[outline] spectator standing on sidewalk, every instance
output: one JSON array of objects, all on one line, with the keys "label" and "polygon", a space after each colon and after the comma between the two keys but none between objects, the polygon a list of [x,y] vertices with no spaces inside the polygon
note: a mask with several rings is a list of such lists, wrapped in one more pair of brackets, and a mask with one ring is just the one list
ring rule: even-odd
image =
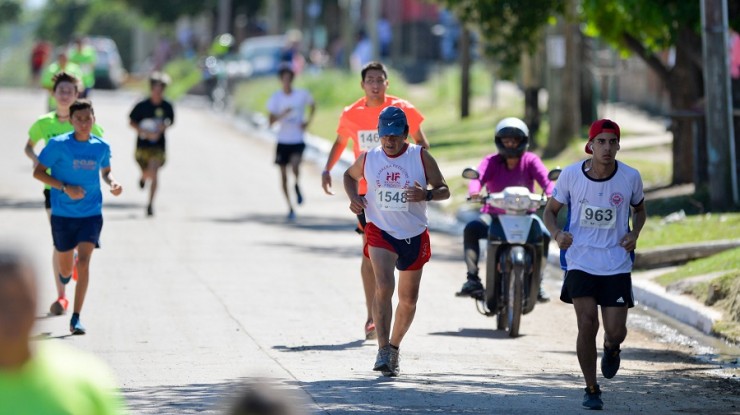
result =
[{"label": "spectator standing on sidewalk", "polygon": [[[620,129],[616,122],[602,118],[591,125],[585,151],[591,158],[568,166],[561,173],[544,212],[544,222],[561,250],[561,266],[566,271],[560,300],[574,305],[578,325],[577,354],[586,385],[582,406],[591,409],[602,409],[601,391],[596,372],[597,355],[596,338],[599,328],[598,308],[601,308],[604,333],[601,371],[605,379],[614,378],[620,366],[620,347],[627,335],[626,321],[629,308],[634,307],[631,274],[637,240],[646,220],[642,179],[638,171],[615,159],[619,149]],[[558,228],[557,219],[558,211],[568,205],[568,221],[563,229]]]}]

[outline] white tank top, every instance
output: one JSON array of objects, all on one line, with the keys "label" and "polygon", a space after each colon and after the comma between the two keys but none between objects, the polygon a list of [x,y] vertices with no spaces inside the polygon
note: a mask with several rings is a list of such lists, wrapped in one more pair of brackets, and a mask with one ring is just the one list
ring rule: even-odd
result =
[{"label": "white tank top", "polygon": [[367,221],[373,223],[379,228],[397,239],[406,239],[417,236],[424,232],[428,225],[427,212],[427,202],[408,202],[404,193],[406,189],[413,187],[416,180],[425,189],[427,184],[426,174],[421,156],[422,147],[414,144],[408,144],[407,148],[397,156],[391,157],[387,156],[381,147],[377,147],[367,152],[364,164],[364,176],[367,182],[368,190],[366,195],[367,205],[365,212]]}]

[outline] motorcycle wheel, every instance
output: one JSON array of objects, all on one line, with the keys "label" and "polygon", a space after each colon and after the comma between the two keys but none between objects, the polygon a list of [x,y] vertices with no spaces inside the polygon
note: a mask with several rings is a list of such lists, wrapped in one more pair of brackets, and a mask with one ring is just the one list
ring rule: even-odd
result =
[{"label": "motorcycle wheel", "polygon": [[508,290],[506,311],[507,313],[507,320],[510,337],[516,337],[519,335],[519,331],[523,306],[523,296],[524,292],[523,288],[524,268],[523,264],[517,263],[519,264],[514,264],[508,278]]}]

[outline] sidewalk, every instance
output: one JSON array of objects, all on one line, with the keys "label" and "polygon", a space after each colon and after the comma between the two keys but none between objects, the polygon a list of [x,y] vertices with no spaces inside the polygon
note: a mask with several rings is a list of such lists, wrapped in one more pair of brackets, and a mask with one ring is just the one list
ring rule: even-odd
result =
[{"label": "sidewalk", "polygon": [[[633,273],[633,290],[637,302],[693,327],[706,334],[711,334],[713,325],[722,317],[721,312],[703,304],[688,296],[668,292],[666,288],[656,283],[652,279],[670,270],[667,264],[661,264],[668,250],[654,250],[650,252],[641,252],[641,259],[653,265],[653,269],[646,271],[637,271]],[[621,148],[630,150],[672,143],[672,134],[666,130],[665,120],[651,115],[633,107],[621,104],[608,104],[599,108],[599,116],[618,120],[625,134],[621,138]],[[237,128],[250,135],[269,142],[274,142],[274,133],[267,128],[267,121],[263,114],[256,114],[249,117],[243,116],[235,116],[231,119]],[[455,217],[444,214],[432,204],[429,212],[431,229],[461,236],[465,223],[466,214],[459,214]],[[330,141],[309,134],[306,139],[306,150],[303,158],[323,169],[331,145]],[[335,192],[341,192],[342,172],[353,163],[353,155],[346,150],[336,167],[332,170],[333,186]],[[559,268],[559,248],[552,242],[548,262]],[[459,166],[453,166],[456,172],[462,170],[463,161]]]}]

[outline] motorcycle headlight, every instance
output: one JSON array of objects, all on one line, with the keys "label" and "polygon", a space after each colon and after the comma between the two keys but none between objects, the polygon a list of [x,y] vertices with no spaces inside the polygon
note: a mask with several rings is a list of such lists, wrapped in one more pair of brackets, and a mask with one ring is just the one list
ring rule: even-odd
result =
[{"label": "motorcycle headlight", "polygon": [[505,195],[505,201],[506,209],[511,210],[528,210],[532,202],[528,195]]}]

